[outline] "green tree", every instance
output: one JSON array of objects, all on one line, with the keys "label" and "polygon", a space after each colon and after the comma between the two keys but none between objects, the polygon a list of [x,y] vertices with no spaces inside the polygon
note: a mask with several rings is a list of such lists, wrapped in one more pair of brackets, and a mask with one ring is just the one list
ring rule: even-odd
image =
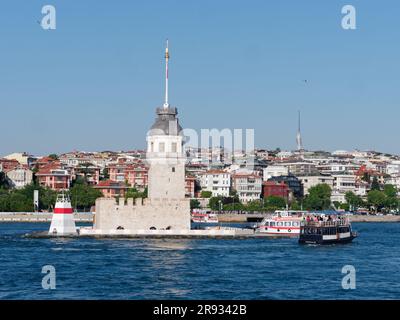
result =
[{"label": "green tree", "polygon": [[53,160],[58,160],[59,159],[58,155],[53,153],[53,154],[48,155],[48,159],[49,158]]},{"label": "green tree", "polygon": [[9,182],[5,173],[1,171],[0,174],[0,189],[9,189],[10,187],[10,186]]},{"label": "green tree", "polygon": [[376,176],[374,176],[374,177],[371,184],[371,190],[381,190],[380,185]]},{"label": "green tree", "polygon": [[80,168],[81,174],[82,172],[84,176],[83,178],[86,182],[88,181],[87,176],[92,170],[89,168],[94,166],[93,165],[93,164],[89,162],[86,162],[81,165],[81,170]]},{"label": "green tree", "polygon": [[383,191],[386,196],[386,199],[384,205],[387,209],[397,209],[399,205],[399,200],[397,196],[397,192],[398,192],[397,188],[393,185],[389,184],[386,184]]},{"label": "green tree", "polygon": [[351,208],[355,210],[358,208],[363,206],[364,204],[364,202],[361,197],[356,195],[356,194],[351,191],[347,191],[349,192],[346,192],[345,197],[346,201],[349,206],[349,208]]},{"label": "green tree", "polygon": [[135,199],[140,197],[140,192],[135,188],[130,188],[126,191],[125,196],[126,199],[131,198]]},{"label": "green tree", "polygon": [[262,204],[260,200],[252,200],[254,201],[250,201],[245,205],[245,209],[248,211],[262,211],[263,209],[263,208]]},{"label": "green tree", "polygon": [[104,168],[102,172],[102,175],[101,180],[108,180],[110,178],[108,169],[106,168]]},{"label": "green tree", "polygon": [[299,200],[294,199],[294,201],[293,199],[290,205],[290,209],[293,210],[299,210],[303,209],[301,207],[301,203],[300,205]]},{"label": "green tree", "polygon": [[384,205],[386,200],[386,196],[384,192],[377,190],[370,190],[367,196],[368,202],[368,206],[370,207],[374,207],[376,213],[379,209],[380,211]]},{"label": "green tree", "polygon": [[219,196],[217,197],[211,197],[209,200],[209,206],[211,209],[216,211],[220,209],[220,203],[222,203],[223,199],[223,198]]},{"label": "green tree", "polygon": [[203,198],[211,198],[212,196],[212,192],[210,191],[203,190],[202,192],[201,190],[200,197]]},{"label": "green tree", "polygon": [[284,198],[277,196],[268,196],[268,197],[264,199],[264,207],[267,208],[275,208],[276,210],[279,209],[284,209],[286,206],[286,201]]},{"label": "green tree", "polygon": [[103,196],[101,191],[95,189],[83,181],[79,179],[77,179],[72,187],[71,186],[70,192],[72,205],[76,208],[83,209],[88,209],[95,204],[96,199]]},{"label": "green tree", "polygon": [[384,187],[383,191],[387,197],[389,197],[396,198],[398,190],[397,189],[394,185],[390,184],[386,184]]},{"label": "green tree", "polygon": [[244,210],[246,209],[244,205],[242,203],[238,202],[239,203],[231,203],[223,205],[223,210],[226,211],[235,211]]},{"label": "green tree", "polygon": [[309,194],[305,197],[304,202],[304,206],[309,210],[325,210],[330,208],[331,204],[331,199],[330,201],[331,193],[331,189],[329,185],[325,184],[319,184],[314,186],[309,189]]},{"label": "green tree", "polygon": [[195,199],[191,199],[190,202],[190,207],[193,211],[193,209],[197,209],[201,207],[200,204],[199,200]]}]

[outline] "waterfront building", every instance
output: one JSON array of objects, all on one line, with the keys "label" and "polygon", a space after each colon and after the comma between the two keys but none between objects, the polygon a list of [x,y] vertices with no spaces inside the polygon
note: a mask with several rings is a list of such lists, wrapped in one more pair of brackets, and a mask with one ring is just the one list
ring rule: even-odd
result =
[{"label": "waterfront building", "polygon": [[262,177],[258,175],[254,174],[242,174],[238,173],[232,175],[232,188],[237,191],[238,196],[240,201],[244,203],[260,199],[262,190]]},{"label": "waterfront building", "polygon": [[302,198],[304,194],[303,187],[302,183],[301,182],[297,177],[292,174],[287,174],[289,175],[271,177],[268,181],[278,182],[279,183],[283,182],[284,183],[288,186],[294,197],[298,198]]},{"label": "waterfront building", "polygon": [[194,198],[195,197],[196,187],[196,178],[193,176],[186,175],[185,180],[185,196],[190,198]]},{"label": "waterfront building", "polygon": [[40,168],[36,174],[37,179],[39,184],[44,187],[50,188],[53,190],[69,190],[71,183],[71,176],[70,172],[62,167],[58,161],[45,165]]},{"label": "waterfront building", "polygon": [[327,184],[332,190],[333,186],[334,178],[328,175],[324,175],[320,174],[322,175],[301,176],[296,177],[301,181],[301,182],[303,186],[304,195],[308,195],[309,193],[309,189],[319,184]]},{"label": "waterfront building", "polygon": [[352,163],[346,162],[340,162],[335,161],[331,162],[320,164],[316,166],[319,172],[323,174],[333,174],[343,172],[353,174],[357,172],[360,168],[360,166],[361,165]]},{"label": "waterfront building", "polygon": [[355,175],[345,174],[334,174],[333,176],[332,174],[333,180],[333,189],[338,192],[341,193],[345,194],[345,193],[350,191],[355,193],[356,191],[356,177]]},{"label": "waterfront building", "polygon": [[313,175],[318,173],[318,171],[315,164],[314,164],[310,162],[300,161],[297,161],[293,162],[283,162],[278,164],[287,168],[289,173],[294,175],[297,176],[302,175],[304,176],[309,175]]},{"label": "waterfront building", "polygon": [[36,158],[26,152],[21,152],[23,153],[13,153],[4,157],[4,159],[11,160],[15,160],[19,163],[23,165],[29,166],[34,162]]},{"label": "waterfront building", "polygon": [[120,162],[116,164],[112,164],[107,167],[108,172],[110,180],[118,182],[125,182],[132,187],[134,187],[139,190],[143,190],[147,187],[148,183],[148,173],[149,169],[147,164],[140,160],[137,160],[133,163],[122,163]]},{"label": "waterfront building", "polygon": [[372,182],[372,180],[375,176],[381,185],[385,184],[386,174],[379,172],[373,169],[368,168],[367,165],[362,165],[358,171],[355,174],[357,181],[358,182],[362,181],[365,175],[369,177]]},{"label": "waterfront building", "polygon": [[231,174],[225,171],[221,170],[211,170],[206,172],[199,175],[200,179],[200,185],[202,190],[207,191],[211,191],[213,197],[221,196],[228,197],[230,193],[231,187]]},{"label": "waterfront building", "polygon": [[119,182],[108,180],[104,181],[100,181],[96,186],[95,184],[94,189],[99,190],[102,192],[104,197],[107,198],[121,198],[125,197],[126,192],[128,188],[128,186],[124,183],[126,182]]},{"label": "waterfront building", "polygon": [[99,183],[100,179],[100,168],[96,166],[89,163],[86,163],[86,165],[79,165],[76,167],[71,168],[73,179],[77,179],[79,177],[83,179],[90,185],[96,185]]},{"label": "waterfront building", "polygon": [[10,159],[0,158],[0,173],[1,171],[6,172],[12,170],[18,167],[20,164],[17,160],[13,159]]},{"label": "waterfront building", "polygon": [[270,196],[274,196],[284,198],[287,202],[289,199],[290,190],[288,186],[285,182],[271,181],[264,181],[262,186],[263,192],[262,191],[263,198],[266,198]]},{"label": "waterfront building", "polygon": [[289,174],[289,170],[288,167],[280,165],[270,165],[263,169],[263,179],[264,181],[268,181],[270,178],[278,176],[284,176]]},{"label": "waterfront building", "polygon": [[6,171],[5,172],[8,179],[10,183],[11,187],[19,189],[24,187],[32,183],[33,173],[28,167],[27,165],[19,165],[19,166],[10,170]]}]

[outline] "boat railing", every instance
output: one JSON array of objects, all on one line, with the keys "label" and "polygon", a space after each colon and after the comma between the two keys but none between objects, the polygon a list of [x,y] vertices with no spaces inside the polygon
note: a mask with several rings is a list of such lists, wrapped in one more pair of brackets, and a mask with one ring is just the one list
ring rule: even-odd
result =
[{"label": "boat railing", "polygon": [[329,227],[348,226],[349,224],[349,220],[347,219],[337,219],[339,220],[327,221],[303,221],[301,225],[303,226],[314,227]]}]

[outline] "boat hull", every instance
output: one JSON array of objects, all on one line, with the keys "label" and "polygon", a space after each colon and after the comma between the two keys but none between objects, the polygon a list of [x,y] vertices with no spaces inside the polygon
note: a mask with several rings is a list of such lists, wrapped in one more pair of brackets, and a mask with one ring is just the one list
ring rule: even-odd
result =
[{"label": "boat hull", "polygon": [[357,236],[353,233],[350,235],[351,236],[332,239],[324,239],[321,236],[309,237],[300,236],[299,241],[300,244],[317,244],[321,245],[338,244],[344,244],[352,242]]}]

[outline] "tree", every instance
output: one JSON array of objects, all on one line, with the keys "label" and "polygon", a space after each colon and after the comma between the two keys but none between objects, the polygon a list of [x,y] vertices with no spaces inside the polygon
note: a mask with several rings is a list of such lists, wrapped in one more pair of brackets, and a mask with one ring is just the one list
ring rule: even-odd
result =
[{"label": "tree", "polygon": [[46,210],[51,208],[55,205],[56,197],[57,193],[50,189],[41,187],[33,183],[28,185],[21,189],[10,190],[8,191],[0,189],[0,211],[9,212],[30,212],[34,210],[33,202],[33,198],[34,190],[39,190],[39,208]]},{"label": "tree", "polygon": [[268,209],[273,210],[282,209],[286,207],[286,202],[284,198],[277,196],[268,196],[264,201],[264,207]]},{"label": "tree", "polygon": [[290,205],[290,209],[293,210],[299,210],[303,209],[301,207],[301,205],[298,200],[294,199],[294,201],[293,199]]},{"label": "tree", "polygon": [[374,177],[371,184],[371,190],[378,190],[382,189],[380,187],[380,185],[376,176],[374,176]]},{"label": "tree", "polygon": [[140,197],[140,192],[135,188],[130,188],[126,191],[125,195],[125,199],[131,198],[135,199]]},{"label": "tree", "polygon": [[190,207],[193,211],[193,209],[197,209],[201,207],[200,204],[200,202],[196,199],[191,199],[190,202]]},{"label": "tree", "polygon": [[93,164],[89,162],[86,162],[81,165],[81,167],[82,167],[80,171],[82,172],[84,176],[83,178],[87,183],[88,179],[87,181],[87,175],[92,171],[88,168],[93,167]]},{"label": "tree", "polygon": [[102,175],[101,180],[108,180],[109,178],[109,172],[107,168],[104,168],[102,172]]},{"label": "tree", "polygon": [[93,188],[89,185],[82,179],[77,179],[72,187],[71,186],[70,192],[72,205],[77,208],[84,209],[89,208],[95,204],[96,199],[103,196],[102,192]]},{"label": "tree", "polygon": [[383,191],[387,197],[389,197],[396,198],[398,190],[397,189],[394,185],[390,184],[386,184],[384,187]]},{"label": "tree", "polygon": [[235,211],[244,210],[246,209],[244,205],[243,204],[239,202],[240,203],[231,203],[223,205],[223,210],[226,211]]},{"label": "tree", "polygon": [[254,201],[250,201],[245,205],[245,209],[248,211],[262,211],[263,207],[261,201],[259,200],[252,200]]},{"label": "tree", "polygon": [[9,189],[10,187],[10,186],[9,182],[5,173],[1,171],[0,174],[0,188],[5,189]]},{"label": "tree", "polygon": [[374,207],[375,211],[376,212],[381,209],[384,205],[386,200],[386,196],[384,192],[377,190],[370,190],[367,197],[368,201],[368,205]]},{"label": "tree", "polygon": [[49,158],[53,160],[58,160],[59,159],[58,155],[53,153],[53,154],[48,155],[48,159]]},{"label": "tree", "polygon": [[218,211],[216,210],[220,210],[220,203],[222,203],[223,198],[220,196],[216,197],[211,197],[209,201],[209,207],[213,210]]},{"label": "tree", "polygon": [[330,201],[331,193],[331,189],[329,185],[325,184],[319,184],[314,186],[309,189],[309,194],[305,197],[304,202],[305,207],[310,210],[325,210],[330,208],[331,204],[331,199]]},{"label": "tree", "polygon": [[134,199],[139,198],[147,198],[147,187],[146,187],[143,192],[139,192],[136,188],[129,188],[125,194],[125,199],[132,198]]},{"label": "tree", "polygon": [[389,184],[386,184],[383,191],[386,196],[386,200],[385,201],[384,206],[390,210],[391,209],[397,209],[399,205],[399,200],[397,196],[397,192],[398,192],[397,188],[393,185]]},{"label": "tree", "polygon": [[345,197],[346,201],[349,206],[349,209],[358,209],[356,208],[361,207],[365,204],[364,203],[361,197],[356,195],[356,194],[351,191],[347,191],[349,192],[346,192]]},{"label": "tree", "polygon": [[212,197],[212,193],[213,192],[204,190],[202,191],[201,192],[200,197],[203,198],[210,198]]}]

